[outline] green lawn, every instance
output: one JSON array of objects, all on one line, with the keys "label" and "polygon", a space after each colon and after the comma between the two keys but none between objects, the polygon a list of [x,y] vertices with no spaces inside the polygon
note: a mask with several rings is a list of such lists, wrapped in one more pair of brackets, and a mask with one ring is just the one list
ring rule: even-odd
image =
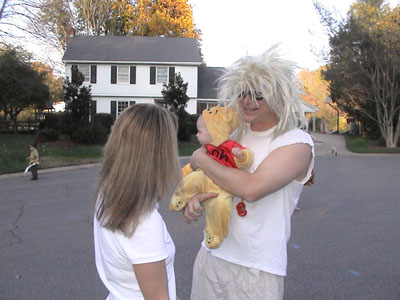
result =
[{"label": "green lawn", "polygon": [[[100,161],[103,145],[82,145],[76,144],[66,141],[58,141],[49,143],[40,143],[38,147],[40,158],[40,168],[49,168],[81,164],[95,163]],[[22,172],[28,164],[26,160],[30,153],[29,144],[35,140],[35,135],[20,134],[16,135],[10,134],[0,134],[0,174]],[[376,142],[359,136],[346,136],[346,144],[349,151],[357,153],[400,153],[400,148],[392,149],[387,149]],[[193,137],[192,142],[179,142],[179,156],[190,156],[194,150],[200,147],[199,143],[194,141],[197,139]]]},{"label": "green lawn", "polygon": [[[58,142],[46,143],[40,143],[38,146],[38,150],[40,158],[40,168],[49,168],[61,166],[98,162],[101,155],[102,147],[101,145],[77,145],[64,141],[56,141]],[[0,134],[0,174],[18,172],[23,171],[28,164],[26,160],[30,153],[29,146],[30,143],[35,141],[35,136],[22,134],[15,135],[11,134]]]},{"label": "green lawn", "polygon": [[399,147],[394,149],[387,149],[385,146],[379,145],[377,141],[371,140],[364,137],[358,136],[350,136],[346,135],[345,137],[347,149],[352,152],[359,153],[388,153],[386,154],[400,153],[400,149]]},{"label": "green lawn", "polygon": [[[58,142],[41,143],[37,146],[40,158],[40,168],[49,168],[72,165],[82,164],[95,163],[100,161],[103,145],[83,145],[75,144],[65,141],[56,141]],[[28,164],[26,160],[30,153],[29,144],[35,140],[35,135],[17,134],[19,135],[7,134],[0,134],[0,174],[22,172]],[[179,144],[179,156],[190,156],[195,149],[199,148],[199,144],[195,142],[183,142]]]}]

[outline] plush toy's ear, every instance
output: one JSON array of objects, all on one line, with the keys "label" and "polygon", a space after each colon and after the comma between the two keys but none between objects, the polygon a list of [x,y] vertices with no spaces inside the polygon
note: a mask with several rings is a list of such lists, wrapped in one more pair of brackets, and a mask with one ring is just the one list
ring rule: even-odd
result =
[{"label": "plush toy's ear", "polygon": [[229,107],[228,108],[216,106],[201,112],[210,135],[213,140],[213,144],[217,146],[226,140],[228,140],[230,135],[239,125],[239,118],[238,114]]}]

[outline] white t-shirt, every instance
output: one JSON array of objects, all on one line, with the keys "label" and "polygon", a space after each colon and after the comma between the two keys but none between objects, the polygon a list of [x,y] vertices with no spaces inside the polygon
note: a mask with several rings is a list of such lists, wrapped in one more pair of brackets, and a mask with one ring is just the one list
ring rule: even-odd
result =
[{"label": "white t-shirt", "polygon": [[242,266],[254,268],[277,275],[285,276],[287,264],[287,245],[290,235],[290,218],[296,206],[305,182],[310,178],[314,163],[314,145],[310,135],[299,129],[294,129],[274,139],[272,133],[274,128],[264,132],[255,132],[248,129],[240,144],[254,152],[254,162],[248,172],[253,173],[265,158],[274,150],[280,147],[297,143],[309,144],[312,148],[313,158],[306,177],[300,182],[295,180],[279,190],[252,203],[245,201],[247,215],[241,218],[237,213],[236,206],[240,200],[237,196],[233,201],[228,234],[219,248],[211,250],[212,255]]},{"label": "white t-shirt", "polygon": [[158,205],[143,221],[137,228],[131,238],[127,238],[121,232],[113,232],[101,226],[95,216],[94,219],[94,232],[95,258],[97,270],[100,278],[110,293],[107,300],[129,300],[144,299],[138,284],[132,265],[160,261],[165,259],[168,280],[169,300],[176,300],[176,293],[174,267],[175,246],[163,220],[157,209]]}]

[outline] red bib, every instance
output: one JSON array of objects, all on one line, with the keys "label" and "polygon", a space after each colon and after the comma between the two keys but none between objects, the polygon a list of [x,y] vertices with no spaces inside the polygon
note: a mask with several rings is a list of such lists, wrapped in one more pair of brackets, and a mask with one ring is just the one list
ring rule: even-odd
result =
[{"label": "red bib", "polygon": [[241,149],[246,149],[234,140],[227,140],[218,146],[214,146],[210,144],[206,144],[207,153],[209,156],[223,165],[234,168],[238,168],[234,160],[234,156],[231,151],[232,151],[232,148],[237,147]]}]

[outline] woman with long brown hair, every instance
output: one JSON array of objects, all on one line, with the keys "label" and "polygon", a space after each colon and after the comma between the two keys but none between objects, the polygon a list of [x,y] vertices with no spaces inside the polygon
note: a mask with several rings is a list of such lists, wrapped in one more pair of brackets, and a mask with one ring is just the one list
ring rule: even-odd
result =
[{"label": "woman with long brown hair", "polygon": [[107,299],[165,299],[176,300],[176,295],[174,267],[175,246],[157,209],[159,200],[180,180],[180,171],[177,150],[177,118],[164,108],[150,104],[136,104],[126,109],[117,119],[104,149],[104,157],[94,198],[95,211],[94,226],[95,257],[97,270],[102,281],[110,293]]}]

